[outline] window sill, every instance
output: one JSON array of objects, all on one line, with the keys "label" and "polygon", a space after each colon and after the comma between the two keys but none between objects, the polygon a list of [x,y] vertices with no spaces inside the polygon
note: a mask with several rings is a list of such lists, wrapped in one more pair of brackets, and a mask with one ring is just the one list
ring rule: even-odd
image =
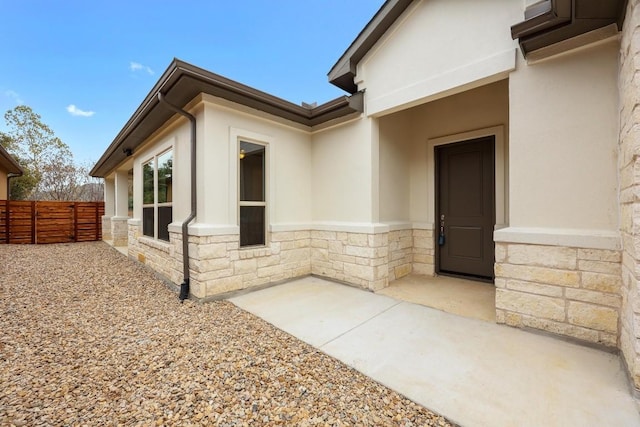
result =
[{"label": "window sill", "polygon": [[164,252],[169,254],[172,247],[171,243],[161,240],[157,240],[147,236],[140,236],[138,240],[141,245],[153,248]]}]

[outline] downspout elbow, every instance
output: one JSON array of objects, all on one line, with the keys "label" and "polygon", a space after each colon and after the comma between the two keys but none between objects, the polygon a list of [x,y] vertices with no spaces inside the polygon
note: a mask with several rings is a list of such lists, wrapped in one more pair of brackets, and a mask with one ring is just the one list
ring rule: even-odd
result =
[{"label": "downspout elbow", "polygon": [[168,102],[162,93],[158,92],[158,100],[172,111],[185,117],[190,121],[190,145],[191,167],[190,171],[191,201],[191,207],[189,216],[183,221],[182,226],[183,260],[183,272],[184,280],[180,287],[179,299],[182,302],[189,297],[190,291],[189,247],[188,242],[188,225],[195,219],[197,212],[196,172],[196,119],[193,115],[182,109]]}]

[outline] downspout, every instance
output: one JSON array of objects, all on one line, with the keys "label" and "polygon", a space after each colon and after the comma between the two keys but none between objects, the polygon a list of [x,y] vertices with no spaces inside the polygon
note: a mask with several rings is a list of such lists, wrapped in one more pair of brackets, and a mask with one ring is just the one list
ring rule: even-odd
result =
[{"label": "downspout", "polygon": [[180,287],[179,299],[182,302],[189,297],[190,281],[189,258],[188,229],[188,225],[196,216],[197,209],[196,188],[196,118],[191,114],[168,102],[162,93],[158,92],[158,100],[165,105],[171,110],[189,119],[191,126],[190,146],[191,148],[191,211],[188,217],[183,221],[182,226],[183,258],[183,270],[184,280]]}]

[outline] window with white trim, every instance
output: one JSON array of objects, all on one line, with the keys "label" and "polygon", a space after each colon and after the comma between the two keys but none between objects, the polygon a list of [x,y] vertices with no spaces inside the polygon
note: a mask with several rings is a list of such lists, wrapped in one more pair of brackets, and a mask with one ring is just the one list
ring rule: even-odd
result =
[{"label": "window with white trim", "polygon": [[142,226],[144,235],[160,240],[169,241],[168,225],[172,222],[172,168],[173,160],[172,149],[159,155],[155,156],[143,165],[143,211]]},{"label": "window with white trim", "polygon": [[266,245],[266,172],[266,146],[255,143],[240,140],[239,149],[239,206],[240,240],[240,247]]}]

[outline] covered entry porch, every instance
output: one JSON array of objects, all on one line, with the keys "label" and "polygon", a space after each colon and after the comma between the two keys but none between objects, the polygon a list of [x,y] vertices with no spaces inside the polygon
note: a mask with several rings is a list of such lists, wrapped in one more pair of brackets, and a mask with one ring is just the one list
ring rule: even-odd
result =
[{"label": "covered entry porch", "polygon": [[457,93],[397,112],[379,117],[379,150],[380,222],[388,224],[392,230],[410,226],[412,231],[411,268],[405,268],[406,257],[401,257],[397,248],[407,242],[394,241],[392,232],[389,239],[389,285],[379,293],[465,316],[495,322],[496,318],[494,276],[495,251],[494,230],[505,227],[508,215],[508,181],[509,83],[506,78],[470,88],[463,88]]}]

